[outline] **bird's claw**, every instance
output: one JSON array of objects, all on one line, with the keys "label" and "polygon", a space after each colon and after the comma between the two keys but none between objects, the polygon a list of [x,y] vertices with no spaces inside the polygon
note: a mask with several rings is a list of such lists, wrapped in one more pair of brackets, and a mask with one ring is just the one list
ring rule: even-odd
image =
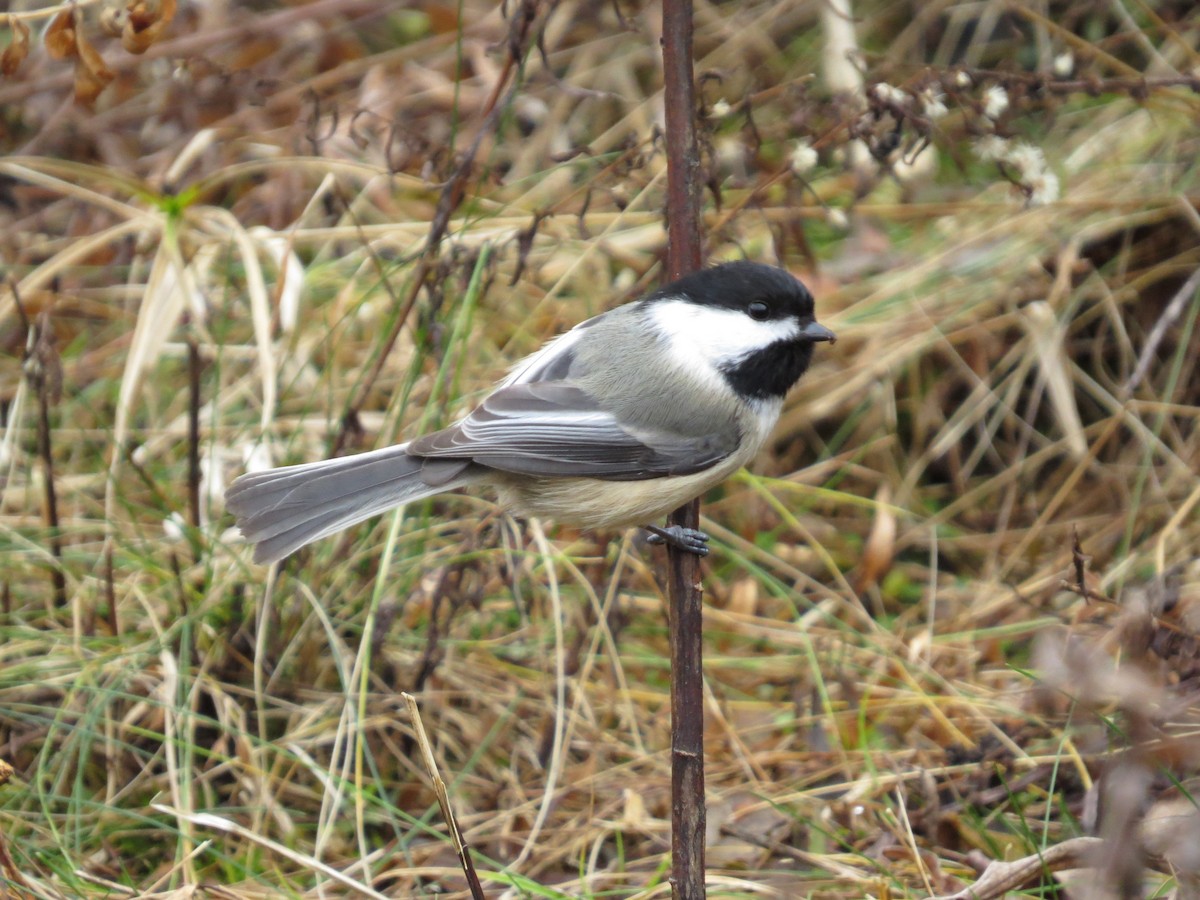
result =
[{"label": "bird's claw", "polygon": [[699,530],[676,525],[672,525],[664,528],[656,526],[646,526],[646,530],[650,533],[647,539],[649,543],[669,545],[683,551],[692,553],[699,556],[704,556],[709,553],[708,542],[711,538],[704,532]]}]

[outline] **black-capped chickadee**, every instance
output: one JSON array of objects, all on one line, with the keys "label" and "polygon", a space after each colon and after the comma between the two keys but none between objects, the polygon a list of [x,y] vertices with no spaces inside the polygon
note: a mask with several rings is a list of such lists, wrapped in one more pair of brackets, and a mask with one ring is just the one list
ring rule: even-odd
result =
[{"label": "black-capped chickadee", "polygon": [[813,298],[804,285],[783,269],[742,261],[697,271],[638,300],[583,322],[523,360],[474,411],[453,426],[396,446],[340,458],[243,475],[228,488],[226,502],[259,562],[279,561],[304,545],[398,505],[470,485],[492,486],[502,506],[521,516],[536,516],[593,528],[643,526],[662,540],[699,554],[707,553],[703,532],[650,524],[725,479],[755,456],[776,424],[784,396],[809,366],[814,342],[835,341],[835,334],[815,321]]}]

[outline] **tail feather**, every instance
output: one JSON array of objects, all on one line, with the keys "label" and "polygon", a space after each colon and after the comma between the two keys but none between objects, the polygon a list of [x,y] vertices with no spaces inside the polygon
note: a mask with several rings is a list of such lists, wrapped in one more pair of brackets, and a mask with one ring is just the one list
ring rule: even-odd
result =
[{"label": "tail feather", "polygon": [[348,527],[395,506],[457,488],[470,479],[458,477],[432,486],[421,479],[422,459],[407,454],[405,444],[361,454],[245,475],[235,480],[226,493],[226,506],[237,517],[237,524],[247,540],[256,545],[255,562],[272,562],[285,558],[303,545]]}]

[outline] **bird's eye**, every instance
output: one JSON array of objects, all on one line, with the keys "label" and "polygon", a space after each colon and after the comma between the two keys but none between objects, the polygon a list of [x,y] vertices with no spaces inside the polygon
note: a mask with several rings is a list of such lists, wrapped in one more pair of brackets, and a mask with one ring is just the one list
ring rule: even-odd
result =
[{"label": "bird's eye", "polygon": [[770,307],[765,301],[753,301],[747,306],[747,311],[751,318],[757,321],[764,321],[770,316]]}]

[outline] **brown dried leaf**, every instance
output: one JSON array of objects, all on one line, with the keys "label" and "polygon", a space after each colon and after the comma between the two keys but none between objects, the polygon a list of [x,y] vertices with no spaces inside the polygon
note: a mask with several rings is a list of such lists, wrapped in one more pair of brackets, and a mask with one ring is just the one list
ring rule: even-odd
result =
[{"label": "brown dried leaf", "polygon": [[75,16],[75,8],[67,8],[57,15],[47,30],[45,40],[48,53],[55,59],[75,58],[75,99],[77,103],[90,106],[103,89],[116,77],[105,63],[103,58],[87,39]]},{"label": "brown dried leaf", "polygon": [[653,819],[647,811],[643,794],[629,788],[623,790],[624,804],[621,819],[623,828],[636,833],[649,833],[653,827]]},{"label": "brown dried leaf", "polygon": [[85,105],[91,106],[99,94],[116,76],[107,66],[102,57],[86,38],[81,28],[75,28],[75,34],[78,57],[75,70],[75,102]]},{"label": "brown dried leaf", "polygon": [[0,55],[0,73],[6,76],[12,76],[28,54],[30,35],[30,29],[23,21],[11,14],[7,16],[9,29],[12,33],[12,38],[9,44]]},{"label": "brown dried leaf", "polygon": [[1141,824],[1141,835],[1142,843],[1148,853],[1166,860],[1179,879],[1187,877],[1192,884],[1200,877],[1200,813],[1193,798],[1184,796],[1161,799],[1156,801],[1146,813]]},{"label": "brown dried leaf", "polygon": [[91,107],[99,95],[112,79],[112,73],[107,70],[100,72],[94,72],[81,62],[77,61],[75,68],[74,91],[75,101],[81,105]]},{"label": "brown dried leaf", "polygon": [[961,891],[940,897],[934,900],[991,900],[1003,897],[1010,892],[1018,889],[1048,871],[1055,872],[1064,869],[1072,869],[1092,865],[1092,856],[1105,845],[1099,838],[1077,837],[1052,846],[1038,853],[1008,862],[999,860],[991,862],[975,884]]},{"label": "brown dried leaf", "polygon": [[176,11],[176,0],[130,0],[126,8],[127,14],[122,34],[122,45],[129,53],[142,54],[155,43],[172,20]]},{"label": "brown dried leaf", "polygon": [[53,59],[64,59],[73,57],[77,55],[75,12],[73,6],[61,11],[54,19],[46,31],[44,40],[47,51]]},{"label": "brown dried leaf", "polygon": [[61,358],[56,349],[54,332],[51,324],[50,309],[46,307],[39,316],[35,334],[35,340],[25,364],[27,377],[40,396],[44,396],[53,405],[61,401],[63,384],[63,368]]},{"label": "brown dried leaf", "polygon": [[729,611],[742,616],[752,616],[756,614],[759,601],[759,580],[751,578],[741,578],[734,582],[730,591],[728,606]]},{"label": "brown dried leaf", "polygon": [[88,69],[99,77],[104,77],[110,82],[114,76],[112,72],[107,67],[102,56],[87,39],[81,29],[76,29],[76,46],[80,60],[85,64]]},{"label": "brown dried leaf", "polygon": [[111,6],[106,5],[102,9],[99,16],[99,24],[101,29],[108,37],[115,38],[120,37],[123,27],[123,23],[125,18],[124,11]]},{"label": "brown dried leaf", "polygon": [[859,573],[856,586],[859,591],[878,584],[891,567],[895,555],[897,528],[896,516],[891,506],[891,494],[887,485],[882,485],[877,492],[876,499],[875,517],[871,531],[864,546]]}]

